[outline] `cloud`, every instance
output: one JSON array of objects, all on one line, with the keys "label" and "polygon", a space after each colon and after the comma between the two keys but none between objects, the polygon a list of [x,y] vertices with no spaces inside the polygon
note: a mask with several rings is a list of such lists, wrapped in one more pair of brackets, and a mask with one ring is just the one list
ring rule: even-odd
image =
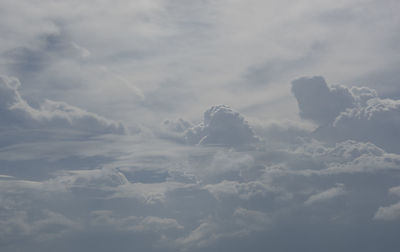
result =
[{"label": "cloud", "polygon": [[225,105],[220,105],[212,107],[205,112],[203,122],[187,130],[185,134],[185,137],[189,143],[202,145],[237,146],[243,146],[255,143],[259,140],[258,139],[249,125],[242,115]]},{"label": "cloud", "polygon": [[341,139],[352,139],[360,141],[369,141],[385,149],[386,151],[400,153],[400,145],[395,136],[400,136],[400,100],[382,99],[374,98],[368,100],[364,106],[358,106],[347,110],[339,115],[334,122],[332,126],[325,129],[320,130],[319,134],[324,135],[328,135],[329,138]]},{"label": "cloud", "polygon": [[378,220],[391,221],[395,220],[400,219],[400,202],[396,204],[395,204],[385,207],[380,207],[374,216],[374,219]]},{"label": "cloud", "polygon": [[[392,223],[369,225],[371,218],[380,206],[390,206],[382,196],[393,197],[398,191],[395,186],[386,196],[387,187],[398,185],[399,157],[377,141],[387,141],[372,130],[362,133],[380,137],[363,136],[358,138],[330,130],[346,121],[344,131],[349,132],[346,113],[367,108],[373,99],[381,99],[372,89],[331,86],[317,80],[315,85],[299,84],[296,92],[304,122],[298,123],[296,104],[286,85],[293,77],[318,72],[338,83],[347,83],[366,74],[399,68],[399,0],[312,1],[234,1],[134,0],[57,1],[1,0],[0,7],[0,68],[5,75],[18,77],[23,86],[12,80],[0,86],[0,251],[99,251],[180,251],[255,251],[398,251],[398,227]],[[138,122],[141,126],[141,134],[122,135],[121,124],[107,118],[120,119],[132,128]],[[399,74],[368,80],[384,87],[383,78],[395,84]],[[182,117],[188,120],[164,121],[165,131],[157,132],[161,119]],[[204,118],[196,117],[212,104],[228,104],[232,107],[216,106],[207,111]],[[255,126],[254,120],[275,120],[274,124]],[[345,196],[339,196],[341,187],[337,182],[344,183]],[[395,111],[385,104],[384,110]],[[307,198],[312,203],[305,208]],[[324,126],[328,131],[319,134]],[[316,124],[320,129],[312,133]]]},{"label": "cloud", "polygon": [[176,243],[184,252],[194,248],[203,248],[224,239],[241,238],[248,236],[255,232],[259,232],[268,229],[271,223],[270,217],[267,213],[239,207],[227,216],[221,216],[218,218],[210,216],[200,222],[202,223],[185,236],[181,237],[176,240]]},{"label": "cloud", "polygon": [[304,169],[296,172],[300,174],[310,175],[312,174],[327,175],[349,173],[376,173],[384,171],[394,171],[399,169],[400,159],[400,155],[385,152],[385,151],[371,143],[365,143],[350,140],[337,143],[334,147],[330,147],[315,141],[304,145],[298,149],[299,152],[310,156],[314,161],[323,165],[317,169]]},{"label": "cloud", "polygon": [[127,232],[151,232],[155,233],[166,232],[176,229],[179,230],[184,228],[174,219],[168,218],[163,218],[155,216],[148,216],[144,217],[140,216],[131,216],[123,217],[117,216],[111,211],[103,210],[91,211],[91,225],[98,228],[113,228],[118,231]]},{"label": "cloud", "polygon": [[305,77],[292,81],[292,91],[297,100],[300,112],[300,116],[305,119],[308,119],[313,121],[320,125],[324,125],[332,122],[341,112],[350,107],[354,106],[354,99],[347,88],[339,86],[328,87],[323,77],[319,76],[309,78]]},{"label": "cloud", "polygon": [[[400,202],[398,202],[398,203],[390,205],[391,206],[379,207],[379,208],[375,214],[374,217],[375,220],[392,221],[399,219],[400,219]],[[389,194],[391,194],[400,197],[400,186],[396,186],[398,187],[393,187],[389,189]]]},{"label": "cloud", "polygon": [[186,184],[182,183],[172,182],[165,182],[161,183],[129,183],[118,186],[114,191],[116,191],[108,198],[112,199],[114,198],[137,199],[146,204],[153,205],[159,203],[164,203],[167,198],[167,194],[170,192],[180,188],[190,187],[191,185]]},{"label": "cloud", "polygon": [[292,91],[298,103],[301,117],[312,121],[319,125],[315,132],[315,136],[327,141],[339,142],[351,139],[364,142],[371,142],[387,151],[400,153],[400,145],[394,136],[400,135],[400,100],[384,99],[379,98],[375,90],[365,87],[356,87],[348,88],[341,86],[335,86],[329,87],[323,78],[318,76],[310,78],[303,77],[292,82]]},{"label": "cloud", "polygon": [[70,129],[99,134],[110,133],[123,134],[125,130],[124,126],[120,123],[105,118],[98,115],[59,101],[46,100],[41,104],[39,108],[35,108],[29,105],[21,96],[19,90],[21,85],[18,79],[4,76],[0,76],[0,111],[1,115],[4,119],[1,121],[0,125],[5,126],[15,126],[25,128],[36,128],[40,129],[44,128],[65,129]]},{"label": "cloud", "polygon": [[389,189],[389,193],[397,196],[400,197],[400,186],[396,186],[398,187],[393,187]]},{"label": "cloud", "polygon": [[81,229],[83,227],[78,222],[70,219],[59,213],[56,213],[45,209],[40,211],[39,214],[34,214],[25,210],[9,211],[5,211],[3,210],[0,216],[0,240],[3,244],[14,240],[27,239],[41,242],[55,239],[61,237],[67,233],[76,231]]},{"label": "cloud", "polygon": [[242,183],[234,181],[227,181],[225,180],[221,182],[216,184],[208,184],[203,188],[210,192],[216,199],[222,199],[225,197],[237,197],[243,200],[247,200],[258,197],[262,197],[269,193],[272,194],[276,194],[278,193],[277,189],[268,184],[261,181],[254,181]]},{"label": "cloud", "polygon": [[316,203],[328,201],[334,198],[336,198],[345,194],[346,194],[345,185],[343,184],[338,184],[334,187],[316,194],[310,196],[304,203],[304,205],[308,206],[312,205]]}]

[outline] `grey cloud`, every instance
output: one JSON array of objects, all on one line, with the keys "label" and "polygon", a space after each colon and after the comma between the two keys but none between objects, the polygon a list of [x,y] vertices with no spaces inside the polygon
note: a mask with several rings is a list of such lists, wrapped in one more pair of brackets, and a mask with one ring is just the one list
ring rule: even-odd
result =
[{"label": "grey cloud", "polygon": [[328,135],[328,138],[335,138],[340,140],[347,139],[354,139],[360,141],[369,141],[383,148],[387,151],[399,153],[400,151],[400,144],[397,136],[400,136],[400,100],[395,100],[374,98],[368,100],[365,106],[355,107],[344,112],[339,115],[331,127],[321,129],[318,133],[321,135]]},{"label": "grey cloud", "polygon": [[192,127],[192,124],[180,118],[176,120],[167,120],[163,121],[163,126],[167,128],[170,131],[174,132],[181,133],[185,131],[189,128]]},{"label": "grey cloud", "polygon": [[311,120],[321,125],[324,125],[333,122],[336,117],[343,111],[346,109],[354,106],[354,99],[348,89],[341,86],[328,87],[324,79],[318,75],[309,79],[305,77],[292,81],[292,91],[297,100],[300,112],[302,118]]},{"label": "grey cloud", "polygon": [[102,210],[92,211],[90,224],[95,227],[108,228],[113,228],[118,231],[127,232],[162,232],[169,231],[175,229],[184,229],[175,219],[167,218],[162,218],[155,216],[130,216],[124,217],[116,216],[112,211]]},{"label": "grey cloud", "polygon": [[42,73],[47,68],[49,68],[58,61],[63,60],[71,60],[82,61],[86,59],[90,56],[90,52],[85,48],[72,41],[65,32],[62,27],[58,27],[59,31],[48,34],[44,34],[38,37],[39,45],[35,46],[22,46],[5,51],[2,55],[8,62],[7,67],[10,72],[17,75],[25,81],[30,79],[35,74]]},{"label": "grey cloud", "polygon": [[212,107],[205,112],[203,122],[187,130],[185,134],[185,137],[189,143],[195,144],[206,145],[235,146],[243,146],[256,143],[258,140],[248,123],[243,116],[229,107],[224,105],[219,105]]},{"label": "grey cloud", "polygon": [[278,122],[272,122],[253,124],[252,125],[257,136],[263,139],[267,142],[267,146],[271,148],[273,147],[281,149],[294,148],[304,143],[304,139],[308,139],[312,137],[312,133],[314,126],[292,121]]},{"label": "grey cloud", "polygon": [[82,227],[79,223],[64,216],[64,215],[47,210],[43,210],[36,214],[32,211],[17,209],[11,212],[9,208],[8,211],[2,211],[0,222],[0,243],[4,244],[13,240],[17,241],[21,239],[26,239],[41,242],[55,239],[64,235],[69,232],[80,230]]},{"label": "grey cloud", "polygon": [[389,193],[400,197],[400,186],[398,186],[396,187],[390,188]]},{"label": "grey cloud", "polygon": [[349,89],[345,87],[339,86],[328,87],[325,81],[322,77],[313,77],[311,78],[300,78],[292,82],[292,90],[298,102],[301,117],[316,122],[319,126],[314,133],[315,136],[326,141],[335,142],[343,141],[351,139],[363,142],[371,142],[387,151],[399,153],[400,149],[400,145],[395,136],[400,136],[400,100],[380,99],[375,90],[365,87],[353,87]]},{"label": "grey cloud", "polygon": [[[359,136],[344,126],[347,135],[333,129],[359,117],[358,112],[380,114],[398,109],[387,105],[371,105],[372,100],[380,98],[373,89],[330,86],[317,78],[315,87],[301,83],[295,93],[301,102],[302,122],[297,122],[295,102],[282,84],[294,75],[319,72],[347,84],[356,76],[390,67],[393,74],[382,76],[387,80],[397,77],[399,14],[399,0],[345,1],[200,1],[193,2],[182,0],[58,1],[0,0],[0,67],[5,74],[18,76],[24,87],[10,79],[8,85],[0,84],[0,250],[5,252],[26,251],[105,251],[178,251],[184,249],[191,252],[264,251],[330,251],[397,252],[400,245],[398,221],[370,222],[381,206],[379,217],[396,216],[400,157],[377,141],[386,141],[373,129],[362,133],[379,137]],[[121,133],[120,124],[106,118],[121,118],[127,125],[142,124],[140,134],[102,134]],[[230,104],[242,112],[237,112],[226,106],[216,106],[206,112],[205,118],[200,118],[199,110],[218,103]],[[160,118],[199,117],[199,121],[166,120],[159,129]],[[399,94],[394,78],[389,84],[394,96]],[[265,120],[278,120],[266,126]],[[72,105],[97,113],[89,113]],[[281,120],[290,117],[291,123]],[[316,124],[320,129],[312,133]]]},{"label": "grey cloud", "polygon": [[333,147],[329,147],[323,144],[314,141],[299,148],[301,153],[306,153],[312,156],[313,160],[318,160],[323,164],[322,168],[315,170],[306,169],[304,170],[298,171],[298,173],[311,175],[312,174],[327,175],[349,173],[375,173],[385,171],[394,171],[400,169],[399,165],[400,163],[400,156],[396,154],[388,153],[371,143],[362,143],[350,140],[338,143]]},{"label": "grey cloud", "polygon": [[0,112],[3,118],[0,124],[4,126],[15,126],[25,128],[51,128],[72,129],[79,130],[90,133],[95,133],[99,134],[110,133],[123,134],[125,130],[122,124],[105,118],[98,115],[73,106],[63,102],[46,100],[41,104],[39,108],[35,108],[29,105],[20,95],[19,90],[21,85],[18,79],[0,76],[0,95],[1,99],[0,106]]}]

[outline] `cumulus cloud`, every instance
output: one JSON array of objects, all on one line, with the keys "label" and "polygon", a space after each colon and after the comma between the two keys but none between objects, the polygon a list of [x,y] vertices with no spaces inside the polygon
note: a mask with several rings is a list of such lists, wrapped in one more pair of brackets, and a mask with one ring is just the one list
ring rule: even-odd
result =
[{"label": "cumulus cloud", "polygon": [[[392,221],[399,219],[400,219],[400,202],[398,202],[398,203],[383,207],[379,207],[379,208],[375,214],[374,217],[375,220]],[[400,197],[400,186],[396,186],[398,187],[393,187],[389,189],[389,194],[391,194]]]},{"label": "cumulus cloud", "polygon": [[396,100],[379,98],[375,90],[365,87],[356,87],[348,88],[341,86],[328,86],[323,78],[318,76],[310,78],[303,77],[292,82],[292,91],[297,100],[301,117],[313,121],[319,125],[314,135],[324,140],[336,142],[351,139],[364,142],[369,141],[390,152],[400,152],[400,145],[395,136],[400,136],[400,101]]},{"label": "cumulus cloud", "polygon": [[205,112],[203,122],[195,126],[188,129],[185,134],[185,137],[189,143],[195,144],[206,145],[235,146],[241,146],[251,144],[257,142],[258,140],[248,123],[243,116],[229,107],[224,105],[219,105],[212,107]]},{"label": "cumulus cloud", "polygon": [[313,121],[320,125],[324,125],[330,123],[344,110],[353,106],[354,104],[354,99],[347,88],[339,86],[328,87],[323,77],[317,76],[309,78],[305,77],[297,79],[292,82],[292,91],[297,100],[300,112],[300,116],[305,119],[308,119]]},{"label": "cumulus cloud", "polygon": [[[304,122],[297,122],[296,106],[285,85],[294,76],[312,72],[320,72],[343,83],[366,78],[365,74],[382,73],[382,77],[367,81],[379,83],[376,87],[382,93],[387,87],[383,81],[395,83],[399,76],[383,74],[388,69],[399,69],[399,0],[313,1],[230,1],[134,0],[56,1],[0,0],[0,69],[5,74],[18,77],[23,86],[15,79],[4,77],[0,87],[0,248],[1,252],[30,251],[145,251],[149,252],[204,251],[313,251],[397,251],[400,246],[397,223],[369,224],[374,213],[382,206],[381,216],[395,216],[396,208],[385,202],[398,194],[400,159],[398,154],[388,153],[389,135],[394,146],[397,134],[395,120],[397,106],[381,99],[374,90],[363,87],[328,86],[321,77],[300,80],[292,86]],[[124,131],[122,124],[106,118],[121,118],[130,128],[139,121],[143,134],[116,136]],[[211,107],[199,121],[171,120],[163,122],[164,131],[159,129],[160,118],[194,118],[208,106],[221,103],[233,105]],[[370,129],[363,124],[370,124],[378,114],[385,118]],[[265,120],[277,120],[274,124],[264,125]],[[246,122],[244,114],[251,116],[251,123]],[[263,121],[259,127],[254,125],[255,120]],[[290,124],[283,120],[290,117],[294,121]],[[316,124],[320,128],[313,133]]]},{"label": "cumulus cloud", "polygon": [[400,153],[400,145],[396,136],[400,136],[400,100],[396,100],[373,98],[375,99],[369,99],[364,106],[358,106],[341,113],[336,119],[331,127],[322,130],[318,133],[321,135],[326,135],[330,138],[333,138],[341,140],[346,139],[354,139],[360,141],[370,141],[390,152]]},{"label": "cumulus cloud", "polygon": [[298,151],[305,154],[310,155],[312,159],[322,164],[322,167],[318,169],[306,169],[298,171],[299,173],[311,175],[312,174],[327,175],[345,173],[374,173],[384,171],[394,171],[400,169],[399,165],[400,163],[400,155],[385,152],[385,151],[371,143],[365,143],[348,140],[349,141],[339,142],[333,147],[325,146],[327,145],[314,141],[301,147]]},{"label": "cumulus cloud", "polygon": [[41,104],[39,108],[35,108],[30,105],[21,97],[19,90],[21,84],[18,79],[4,76],[0,76],[0,111],[2,118],[0,125],[5,126],[15,126],[25,128],[55,128],[80,130],[85,132],[102,134],[105,133],[111,133],[122,134],[125,130],[122,124],[105,118],[98,115],[59,101],[46,100]]},{"label": "cumulus cloud", "polygon": [[346,193],[345,186],[344,184],[338,184],[334,187],[329,189],[310,196],[304,203],[304,205],[308,206],[312,205],[316,203],[328,201],[332,199],[345,194]]}]

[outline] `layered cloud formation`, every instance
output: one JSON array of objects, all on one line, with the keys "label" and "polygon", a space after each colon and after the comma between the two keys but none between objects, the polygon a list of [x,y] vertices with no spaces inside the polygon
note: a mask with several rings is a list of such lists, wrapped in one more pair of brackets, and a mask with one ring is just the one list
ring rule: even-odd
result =
[{"label": "layered cloud formation", "polygon": [[46,100],[37,108],[30,106],[21,96],[19,89],[21,85],[18,79],[4,76],[0,76],[0,111],[2,119],[0,125],[5,126],[10,126],[26,128],[35,128],[39,129],[48,128],[60,129],[58,128],[78,130],[90,133],[104,134],[107,133],[115,133],[120,134],[124,133],[124,126],[120,123],[112,121],[98,115],[70,105],[66,103],[57,101]]},{"label": "layered cloud formation", "polygon": [[[326,128],[335,129],[346,116],[362,120],[351,111],[391,111],[389,104],[368,109],[377,102],[386,103],[372,89],[364,88],[328,87],[321,77],[297,79],[293,84],[293,93],[298,100],[301,116],[318,124],[316,131],[297,125],[281,123],[251,125],[244,116],[225,105],[214,106],[205,111],[201,123],[195,124],[182,119],[163,121],[162,130],[146,131],[133,135],[127,134],[120,139],[116,135],[103,138],[35,142],[35,150],[30,143],[6,144],[0,154],[2,165],[0,176],[1,202],[0,240],[6,252],[18,247],[23,248],[59,245],[72,240],[77,241],[84,237],[86,243],[75,243],[89,250],[106,251],[117,248],[125,251],[139,247],[148,251],[213,251],[222,250],[238,251],[257,244],[258,251],[270,248],[279,251],[287,251],[298,247],[324,249],[328,244],[334,252],[339,246],[331,241],[332,236],[342,240],[349,236],[348,229],[358,231],[351,237],[376,236],[380,234],[382,222],[390,229],[385,232],[398,233],[397,223],[400,219],[398,197],[398,173],[400,169],[400,156],[371,141],[350,137],[344,141],[334,135],[327,141],[321,131]],[[120,133],[118,123],[63,103],[47,101],[37,108],[30,106],[19,94],[20,83],[15,79],[3,77],[2,82],[2,112],[7,118],[2,127],[73,129],[86,132],[95,127],[94,133]],[[276,238],[289,234],[297,237],[290,246],[277,242]],[[338,104],[334,109],[313,98],[318,96],[321,91],[325,99]],[[312,110],[320,102],[320,107],[328,110],[329,118]],[[372,116],[364,125],[369,131],[377,130]],[[311,235],[324,242],[311,245],[305,240]],[[108,243],[109,239],[119,239],[123,245]],[[352,124],[347,123],[345,130],[352,133]],[[26,161],[35,172],[26,172]],[[363,249],[375,246],[366,240]],[[367,229],[359,223],[371,223]],[[338,105],[343,100],[348,101],[344,106]],[[71,244],[68,249],[79,247]]]},{"label": "layered cloud formation", "polygon": [[399,252],[400,208],[399,82],[400,0],[374,0],[334,1],[324,0],[274,1],[252,0],[245,1],[119,0],[115,1],[55,0],[0,0],[0,251],[59,252],[81,251],[212,252],[266,251],[281,252],[301,251],[348,252]]}]

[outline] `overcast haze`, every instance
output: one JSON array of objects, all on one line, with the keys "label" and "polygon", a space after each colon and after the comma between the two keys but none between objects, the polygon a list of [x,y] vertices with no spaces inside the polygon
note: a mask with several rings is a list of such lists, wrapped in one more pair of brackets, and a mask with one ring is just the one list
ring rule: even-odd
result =
[{"label": "overcast haze", "polygon": [[285,252],[298,251],[397,252],[400,248],[400,41],[400,2],[396,0],[302,0],[298,1],[224,0],[122,0],[112,1],[0,0],[0,250],[5,252],[24,251],[100,251],[167,251],[222,252],[257,251]]}]

